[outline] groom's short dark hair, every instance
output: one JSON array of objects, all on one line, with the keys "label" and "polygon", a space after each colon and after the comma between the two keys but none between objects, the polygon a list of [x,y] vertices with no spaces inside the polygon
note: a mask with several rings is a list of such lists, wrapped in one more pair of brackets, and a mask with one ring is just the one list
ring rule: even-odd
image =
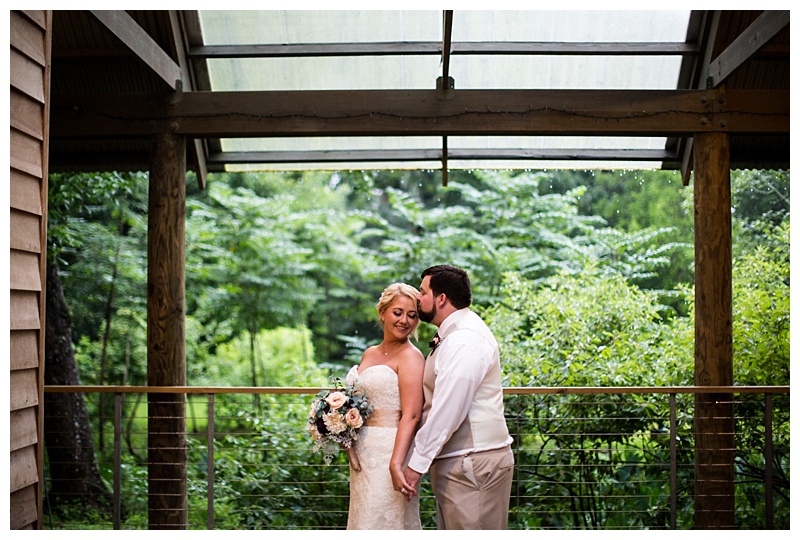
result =
[{"label": "groom's short dark hair", "polygon": [[423,280],[426,276],[430,276],[430,288],[434,295],[445,294],[453,306],[459,309],[465,308],[471,306],[472,295],[470,281],[467,272],[460,268],[450,265],[445,264],[432,266],[422,272],[421,277]]}]

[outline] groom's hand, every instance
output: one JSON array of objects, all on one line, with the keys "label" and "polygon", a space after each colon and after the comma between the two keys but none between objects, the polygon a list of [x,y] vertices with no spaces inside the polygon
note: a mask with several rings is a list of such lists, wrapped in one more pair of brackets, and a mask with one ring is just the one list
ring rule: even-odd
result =
[{"label": "groom's hand", "polygon": [[[408,484],[413,487],[414,493],[418,492],[421,478],[422,474],[413,469],[407,466],[404,472],[405,479]],[[405,495],[407,500],[410,500],[413,493],[408,493]]]}]

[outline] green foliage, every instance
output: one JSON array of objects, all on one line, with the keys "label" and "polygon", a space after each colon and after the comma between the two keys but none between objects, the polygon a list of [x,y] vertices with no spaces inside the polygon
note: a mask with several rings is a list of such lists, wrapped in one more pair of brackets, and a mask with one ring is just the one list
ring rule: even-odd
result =
[{"label": "green foliage", "polygon": [[[283,327],[260,331],[255,338],[255,346],[259,386],[305,386],[312,387],[324,385],[329,377],[327,371],[319,367],[315,361],[314,353],[310,338],[310,330],[303,328],[295,329]],[[227,386],[249,386],[251,381],[249,371],[250,347],[250,336],[243,335],[233,339],[217,348],[213,364],[214,374],[209,372],[204,375],[210,381],[224,380]]]},{"label": "green foliage", "polygon": [[86,222],[106,223],[122,230],[135,224],[135,214],[146,214],[146,174],[108,172],[91,174],[51,174],[48,180],[48,249],[51,260],[59,260],[65,253],[83,248],[83,234],[73,228],[77,223]]},{"label": "green foliage", "polygon": [[[789,215],[775,226],[769,219],[757,219],[747,227],[753,237],[760,238],[760,243],[733,260],[733,353],[735,385],[789,385],[791,361],[790,348],[790,306]],[[764,523],[765,507],[763,488],[766,465],[762,449],[766,447],[766,435],[763,424],[746,420],[763,417],[766,405],[759,395],[757,400],[742,400],[737,407],[737,416],[742,417],[736,429],[736,469],[743,481],[737,482],[737,496],[748,504],[741,503],[737,509],[737,524],[743,525],[753,522]],[[772,405],[772,470],[775,499],[776,528],[788,528],[790,423],[788,396],[777,396]]]},{"label": "green foliage", "polygon": [[614,274],[599,274],[588,268],[582,275],[555,275],[540,284],[512,273],[507,274],[499,302],[486,310],[485,314],[495,333],[503,336],[502,352],[506,381],[509,386],[642,386],[691,384],[693,328],[680,318],[662,322],[654,295],[629,284],[622,276]]},{"label": "green foliage", "polygon": [[[666,386],[691,384],[693,328],[681,318],[663,321],[654,294],[631,285],[619,274],[602,274],[589,269],[578,275],[558,274],[538,283],[509,272],[506,276],[500,302],[485,311],[486,321],[503,340],[501,351],[505,383],[509,386],[548,387],[586,386],[591,387]],[[669,439],[662,435],[669,424],[669,407],[664,397],[656,394],[590,394],[570,396],[527,396],[507,401],[506,413],[516,420],[515,432],[521,433],[519,461],[536,465],[522,469],[516,490],[525,496],[521,501],[541,498],[556,501],[547,516],[526,525],[547,528],[663,528],[669,523],[668,477],[653,464],[668,459]]]},{"label": "green foliage", "polygon": [[731,172],[731,182],[732,212],[735,222],[741,229],[735,236],[738,245],[743,249],[747,250],[768,240],[769,231],[788,219],[790,208],[790,174],[786,171],[743,170]]},{"label": "green foliage", "polygon": [[[689,386],[693,380],[692,194],[672,172],[454,171],[446,188],[435,171],[354,171],[331,173],[228,173],[212,176],[204,192],[187,183],[186,266],[186,354],[189,385],[321,386],[359,360],[362,351],[381,338],[374,309],[381,290],[394,280],[418,285],[420,271],[432,264],[447,262],[466,267],[473,281],[475,305],[500,339],[506,386]],[[516,528],[663,528],[669,512],[663,471],[641,464],[668,462],[667,411],[664,397],[634,395],[618,398],[572,397],[509,399],[506,408],[518,424],[520,460],[542,468],[522,469],[514,487],[514,505],[530,511]],[[73,335],[83,383],[100,382],[100,357],[106,353],[105,384],[143,384],[146,379],[146,176],[101,174],[84,176],[53,175],[50,187],[50,258],[58,261],[73,319]],[[323,468],[304,431],[306,412],[277,397],[238,396],[244,401],[217,402],[218,447],[216,496],[217,528],[281,528],[297,518],[310,528],[342,527],[346,518],[347,476],[345,463]],[[789,173],[739,170],[732,174],[734,256],[733,285],[735,382],[740,385],[789,384]],[[763,402],[744,402],[737,431],[737,476],[737,517],[743,528],[763,521],[763,426]],[[788,403],[774,403],[774,470],[780,525],[788,520],[789,440]],[[206,451],[201,440],[190,437],[190,491],[202,502]],[[692,401],[678,404],[679,457],[691,462]],[[680,471],[679,527],[691,528],[691,471]],[[124,484],[146,493],[146,468],[142,456],[125,463]],[[146,523],[130,495],[127,524]],[[203,504],[192,502],[193,522],[205,523]],[[527,507],[536,495],[553,502],[547,509]],[[422,324],[419,341],[423,350],[434,329]],[[427,499],[422,522],[433,525],[433,508]],[[205,404],[192,402],[193,417],[202,418]],[[106,453],[110,448],[110,430],[106,430]],[[275,416],[284,407],[291,417]],[[100,405],[89,404],[94,418]],[[111,418],[110,399],[103,410]],[[110,340],[103,345],[107,322]]]},{"label": "green foliage", "polygon": [[[540,183],[542,193],[566,193],[580,187],[582,190],[578,199],[578,209],[581,214],[601,217],[614,232],[636,233],[648,231],[661,231],[647,245],[649,249],[660,249],[662,258],[656,272],[640,273],[636,282],[645,289],[661,291],[672,291],[693,282],[693,192],[691,187],[683,187],[679,171],[555,171],[550,174],[549,182]],[[681,313],[686,313],[678,298],[665,296],[666,301]],[[669,250],[663,250],[664,246],[672,246]]]},{"label": "green foliage", "polygon": [[788,220],[771,230],[764,231],[765,243],[735,259],[733,265],[734,363],[734,371],[737,384],[746,385],[789,385],[790,381],[790,307],[789,224]]},{"label": "green foliage", "polygon": [[447,262],[462,266],[470,272],[476,302],[486,304],[496,301],[503,274],[508,271],[516,271],[528,278],[539,279],[561,272],[578,273],[588,266],[598,267],[598,271],[618,273],[632,280],[648,279],[670,262],[672,254],[687,247],[681,243],[664,241],[673,229],[667,228],[641,230],[629,233],[608,228],[602,218],[579,213],[579,202],[585,190],[579,187],[565,193],[540,194],[540,185],[548,180],[548,173],[477,171],[462,180],[452,179],[437,200],[420,200],[407,192],[391,187],[383,188],[381,214],[365,230],[371,241],[380,240],[381,254],[398,277],[412,276],[415,281],[421,270],[431,264]]},{"label": "green foliage", "polygon": [[[308,275],[310,250],[297,243],[293,233],[291,207],[286,197],[260,198],[245,188],[231,189],[220,183],[210,184],[205,200],[194,200],[187,207],[187,244],[195,247],[187,253],[187,309],[213,329],[227,331],[230,337],[244,331],[255,333],[264,328],[272,328],[291,319],[302,319],[319,294]],[[194,290],[204,293],[202,298],[189,293]]]},{"label": "green foliage", "polygon": [[[109,361],[104,374],[105,380],[100,382],[99,364],[103,349],[103,341],[91,340],[90,336],[82,335],[74,346],[75,356],[81,376],[81,383],[89,385],[101,384],[112,385],[135,385],[146,384],[147,379],[146,368],[146,324],[143,311],[122,306],[115,314],[115,320],[111,326],[106,354]],[[98,334],[103,335],[99,328]]]},{"label": "green foliage", "polygon": [[[312,452],[311,440],[305,430],[308,407],[279,396],[268,396],[265,401],[266,411],[281,411],[274,414],[265,414],[257,417],[239,412],[239,432],[228,434],[215,454],[216,473],[215,484],[215,518],[218,529],[254,530],[290,528],[344,528],[346,524],[349,488],[347,468],[343,456],[330,466],[309,466],[310,463],[320,463],[320,457]],[[202,485],[205,479],[204,471],[199,467],[193,473],[191,483]],[[192,445],[191,452],[203,454],[202,445]],[[203,463],[198,457],[191,462]]]},{"label": "green foliage", "polygon": [[279,176],[228,175],[210,184],[206,191],[187,203],[187,301],[189,313],[199,320],[207,334],[201,337],[211,349],[245,330],[252,334],[263,328],[294,325],[300,320],[312,330],[315,347],[323,360],[342,358],[344,348],[337,338],[338,334],[352,334],[368,316],[377,293],[363,277],[371,274],[377,266],[370,252],[359,245],[355,237],[363,227],[364,216],[345,210],[346,188],[333,189],[330,178],[312,174]]},{"label": "green foliage", "polygon": [[136,313],[143,313],[145,304],[144,292],[146,281],[146,238],[147,180],[145,175],[128,173],[98,173],[90,175],[51,174],[48,187],[48,261],[59,266],[63,286],[71,310],[74,339],[89,335],[94,340],[101,334],[103,327],[102,318],[107,311],[109,299],[113,292],[114,311],[119,310],[131,318],[128,324],[134,324],[137,319]]}]

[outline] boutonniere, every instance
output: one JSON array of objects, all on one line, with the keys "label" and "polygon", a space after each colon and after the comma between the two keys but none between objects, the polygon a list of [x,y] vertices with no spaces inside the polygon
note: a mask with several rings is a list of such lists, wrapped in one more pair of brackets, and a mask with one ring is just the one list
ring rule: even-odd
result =
[{"label": "boutonniere", "polygon": [[429,343],[430,353],[432,354],[438,346],[441,340],[440,336],[439,335],[437,331],[433,337],[433,338]]}]

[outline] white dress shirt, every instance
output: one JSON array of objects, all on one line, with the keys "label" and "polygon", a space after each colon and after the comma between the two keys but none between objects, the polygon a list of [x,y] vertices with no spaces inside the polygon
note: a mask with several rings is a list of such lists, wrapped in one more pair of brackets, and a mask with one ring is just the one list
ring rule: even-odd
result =
[{"label": "white dress shirt", "polygon": [[[435,384],[431,397],[426,387],[426,401],[423,411],[422,425],[415,438],[415,448],[409,461],[409,467],[420,473],[426,473],[434,459],[466,454],[471,452],[495,449],[509,445],[512,441],[503,418],[503,407],[499,360],[499,351],[496,341],[482,319],[467,307],[451,314],[439,325],[440,344],[425,362],[434,362]],[[466,446],[443,449],[452,436],[465,421],[469,423],[478,409],[484,417],[488,415],[488,422],[476,423],[480,428],[470,435]],[[426,386],[431,384],[426,376]],[[475,400],[480,399],[479,405]]]}]

